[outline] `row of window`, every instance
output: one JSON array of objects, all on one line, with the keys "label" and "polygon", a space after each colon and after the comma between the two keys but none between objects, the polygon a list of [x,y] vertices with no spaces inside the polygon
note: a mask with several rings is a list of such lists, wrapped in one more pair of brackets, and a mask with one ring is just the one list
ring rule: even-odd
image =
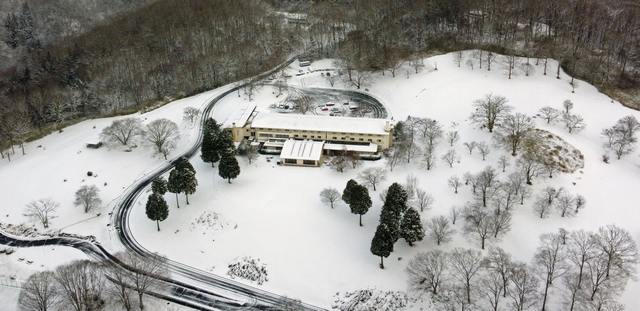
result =
[{"label": "row of window", "polygon": [[[282,134],[258,133],[260,137],[267,137],[284,138],[288,138],[292,135]],[[324,139],[323,135],[304,135],[294,134],[293,136],[294,138],[313,139]],[[349,137],[341,136],[343,137],[333,136],[332,138],[333,140],[352,141],[356,141],[356,137]],[[373,143],[374,139],[370,138],[365,141]],[[358,141],[363,142],[366,140],[363,138],[358,138],[357,142]],[[375,141],[378,143],[382,143],[382,139],[376,139]]]}]

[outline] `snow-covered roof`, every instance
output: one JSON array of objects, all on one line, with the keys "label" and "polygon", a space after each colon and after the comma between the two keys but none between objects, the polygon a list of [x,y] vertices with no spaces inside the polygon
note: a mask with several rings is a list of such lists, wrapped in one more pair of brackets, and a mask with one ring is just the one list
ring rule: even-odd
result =
[{"label": "snow-covered roof", "polygon": [[346,151],[360,152],[369,153],[374,153],[378,151],[378,145],[376,144],[370,143],[366,145],[343,144],[325,143],[324,148],[325,150]]},{"label": "snow-covered roof", "polygon": [[309,160],[320,160],[323,148],[324,142],[322,141],[301,140],[297,140],[289,139],[284,144],[281,152],[280,157],[284,159]]},{"label": "snow-covered roof", "polygon": [[328,116],[288,114],[266,113],[259,112],[250,124],[254,128],[262,128],[281,129],[300,130],[328,132],[385,135],[389,133],[385,131],[386,119],[363,118]]},{"label": "snow-covered roof", "polygon": [[240,127],[244,127],[252,114],[256,108],[256,104],[252,103],[247,103],[245,102],[222,122],[222,128]]}]

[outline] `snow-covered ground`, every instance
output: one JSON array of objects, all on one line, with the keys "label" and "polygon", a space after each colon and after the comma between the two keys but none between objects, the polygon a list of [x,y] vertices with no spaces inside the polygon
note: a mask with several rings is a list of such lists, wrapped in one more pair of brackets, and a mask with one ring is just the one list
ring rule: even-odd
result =
[{"label": "snow-covered ground", "polygon": [[[365,167],[384,166],[383,161],[365,163],[357,169],[340,174],[328,167],[316,168],[280,167],[262,157],[253,164],[242,163],[241,176],[230,185],[216,175],[218,171],[194,157],[192,161],[198,172],[199,187],[189,206],[171,209],[169,219],[162,223],[162,232],[156,233],[154,223],[145,219],[143,197],[133,212],[134,234],[149,249],[163,253],[174,259],[224,275],[230,262],[241,256],[260,258],[267,266],[269,277],[263,288],[329,307],[336,292],[371,287],[406,290],[405,265],[415,253],[436,247],[432,241],[426,240],[411,248],[399,240],[384,270],[380,270],[369,248],[382,205],[376,193],[372,193],[375,205],[364,217],[365,228],[358,227],[356,218],[343,203],[332,210],[321,203],[318,194],[323,187],[334,187],[341,190],[348,179],[353,178]],[[563,186],[571,193],[585,195],[588,207],[575,218],[561,218],[555,215],[543,220],[536,218],[530,203],[515,211],[512,231],[498,244],[512,253],[517,260],[529,261],[538,243],[539,235],[559,228],[595,230],[604,224],[616,224],[630,230],[636,240],[640,240],[640,229],[634,216],[637,193],[639,161],[637,152],[609,165],[601,161],[603,139],[599,133],[624,115],[632,114],[640,119],[640,113],[623,107],[584,82],[579,81],[575,94],[571,93],[570,78],[564,73],[560,79],[555,78],[555,61],[549,61],[549,75],[542,75],[541,63],[529,77],[518,71],[508,80],[499,59],[489,71],[456,66],[452,53],[425,59],[425,68],[417,75],[407,66],[400,69],[397,76],[374,74],[368,91],[382,100],[397,121],[412,116],[435,118],[449,130],[455,126],[462,138],[455,147],[462,160],[451,168],[439,159],[448,150],[444,142],[439,146],[437,167],[428,173],[420,164],[420,158],[394,170],[383,185],[404,181],[409,174],[415,175],[424,189],[435,197],[434,209],[422,213],[423,220],[438,215],[446,215],[452,205],[461,206],[472,198],[468,187],[456,196],[445,183],[450,176],[479,171],[487,165],[497,166],[497,158],[506,153],[495,148],[484,162],[477,152],[468,157],[461,142],[472,141],[493,143],[490,134],[475,128],[467,120],[472,110],[472,102],[488,93],[505,96],[517,112],[535,115],[540,107],[549,105],[560,108],[563,101],[570,98],[575,104],[574,111],[584,117],[588,128],[576,134],[570,134],[559,124],[548,126],[538,119],[537,126],[558,135],[583,152],[586,167],[572,174],[562,174],[552,179],[539,177],[533,188],[539,190],[548,185]],[[304,75],[294,77],[288,82],[302,86],[330,87],[320,73],[303,68]],[[190,224],[203,213],[216,213],[223,225],[214,230]],[[214,111],[214,118],[223,119],[225,112],[246,99],[233,96],[222,102]],[[631,310],[640,306],[631,296],[640,286],[633,282],[625,293],[624,301]],[[459,224],[456,239],[442,248],[458,246],[478,247],[460,234],[461,228]],[[311,64],[311,69],[336,68],[329,59]],[[270,101],[269,96],[258,94],[254,100],[259,107]],[[297,65],[292,65],[288,72],[298,72]],[[174,197],[168,197],[171,206],[175,206]],[[349,87],[339,83],[336,87]]]},{"label": "snow-covered ground", "polygon": [[[165,254],[172,259],[223,275],[227,273],[227,265],[243,255],[258,258],[267,266],[269,280],[259,287],[329,308],[336,292],[374,287],[382,289],[406,290],[406,264],[415,253],[436,247],[429,238],[410,247],[400,239],[382,271],[378,267],[378,259],[370,253],[369,248],[380,212],[381,203],[377,193],[370,193],[375,204],[363,218],[364,227],[359,227],[356,216],[341,202],[333,210],[321,203],[318,194],[325,187],[343,188],[347,180],[355,177],[365,168],[385,165],[384,161],[366,162],[341,174],[326,166],[319,168],[281,167],[261,155],[251,166],[241,159],[241,175],[230,184],[218,177],[216,168],[204,163],[197,156],[190,160],[197,170],[198,188],[187,207],[181,195],[181,209],[176,209],[173,194],[166,197],[171,207],[168,219],[160,224],[162,231],[156,232],[155,223],[147,219],[144,212],[145,195],[137,202],[131,218],[133,234],[146,248]],[[467,120],[472,110],[472,102],[488,93],[505,96],[516,111],[534,115],[542,105],[559,107],[568,98],[575,103],[574,111],[584,117],[587,128],[576,134],[570,134],[558,124],[548,126],[538,119],[537,126],[562,137],[584,154],[585,168],[572,174],[560,174],[552,179],[538,177],[533,187],[538,190],[547,185],[563,186],[571,193],[585,195],[588,207],[575,218],[560,218],[557,214],[541,221],[535,216],[530,203],[516,209],[511,232],[498,244],[508,250],[516,259],[529,261],[536,247],[540,233],[555,232],[558,228],[594,230],[605,224],[615,224],[627,229],[640,242],[640,230],[636,208],[640,195],[635,191],[640,183],[638,151],[608,165],[601,161],[603,139],[599,132],[629,113],[640,119],[640,114],[612,101],[585,82],[579,81],[575,93],[570,92],[569,77],[563,73],[561,79],[555,79],[556,61],[549,61],[549,75],[542,75],[542,63],[529,77],[520,72],[508,80],[500,60],[495,61],[491,72],[455,65],[453,53],[425,59],[425,68],[416,75],[408,65],[398,70],[394,79],[389,72],[374,74],[367,91],[381,99],[394,119],[401,120],[410,115],[436,119],[448,130],[455,126],[461,137],[455,148],[462,159],[451,168],[439,159],[448,149],[443,141],[439,146],[436,167],[427,173],[419,158],[395,169],[379,189],[386,187],[393,182],[403,182],[410,173],[418,178],[420,186],[435,197],[435,207],[422,213],[423,221],[437,215],[446,215],[452,205],[461,206],[471,199],[470,189],[464,188],[456,195],[445,183],[450,176],[479,171],[487,165],[497,166],[497,159],[505,153],[495,148],[484,162],[477,152],[469,157],[461,143],[468,141],[493,142],[489,134],[473,127]],[[15,162],[0,162],[0,189],[7,189],[8,199],[0,208],[1,221],[15,223],[28,222],[22,215],[23,206],[35,198],[50,197],[61,203],[59,218],[53,220],[53,227],[62,228],[90,217],[72,204],[73,194],[81,184],[91,183],[100,186],[103,202],[108,203],[115,199],[135,180],[165,161],[153,156],[150,148],[142,147],[129,153],[107,149],[91,150],[84,148],[84,143],[96,141],[99,131],[113,119],[100,119],[83,122],[26,145],[28,155],[16,157]],[[141,116],[149,121],[163,116],[180,123],[183,136],[178,149],[189,146],[195,134],[182,123],[182,109],[187,106],[200,107],[222,90],[218,89],[170,104]],[[302,69],[304,74],[295,76],[299,69],[295,64],[286,70],[294,76],[288,82],[295,85],[329,87],[328,81],[318,72],[308,71],[336,67],[331,60],[322,60]],[[103,216],[67,227],[65,231],[95,235],[104,245],[114,238],[107,229],[109,205],[102,208]],[[240,98],[234,93],[218,104],[212,114],[221,122],[248,98],[243,93]],[[632,295],[640,291],[640,283],[630,283],[622,299],[628,310],[640,309],[640,304]],[[254,102],[263,110],[273,103],[273,92],[267,87],[256,92]],[[460,233],[462,228],[457,224],[458,232],[453,242],[441,247],[447,249],[457,246],[478,247]],[[98,177],[86,177],[88,170],[98,173]],[[339,81],[335,87],[350,88]]]}]

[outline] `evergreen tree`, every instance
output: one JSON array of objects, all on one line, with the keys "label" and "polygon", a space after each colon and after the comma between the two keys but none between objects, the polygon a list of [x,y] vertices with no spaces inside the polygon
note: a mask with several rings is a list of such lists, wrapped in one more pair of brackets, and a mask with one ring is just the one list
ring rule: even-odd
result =
[{"label": "evergreen tree", "polygon": [[167,190],[167,182],[163,177],[159,176],[152,181],[152,192],[157,194],[162,195],[166,194]]},{"label": "evergreen tree", "polygon": [[221,159],[224,154],[235,154],[236,150],[235,151],[235,146],[233,140],[232,134],[230,130],[222,130],[218,136],[215,144],[215,148],[220,156]]},{"label": "evergreen tree", "polygon": [[394,183],[388,188],[380,218],[380,223],[384,223],[387,227],[393,238],[394,243],[400,238],[400,226],[403,214],[407,209],[407,200],[408,196],[407,193],[399,183]]},{"label": "evergreen tree", "polygon": [[393,250],[394,243],[393,238],[389,229],[384,223],[380,223],[377,228],[371,244],[370,251],[375,255],[380,257],[380,268],[384,269],[383,257],[388,257]]},{"label": "evergreen tree", "polygon": [[189,161],[184,157],[182,157],[175,161],[175,169],[177,169],[179,171],[185,171],[187,170],[195,174],[196,171]]},{"label": "evergreen tree", "polygon": [[167,190],[172,193],[176,194],[176,200],[177,208],[179,208],[179,203],[178,194],[182,192],[181,178],[180,173],[178,170],[174,168],[170,173],[168,180],[167,186]]},{"label": "evergreen tree", "polygon": [[359,185],[358,184],[354,179],[351,179],[347,182],[346,186],[343,191],[342,198],[342,199],[345,203],[350,204],[350,202],[351,194],[355,186]]},{"label": "evergreen tree", "polygon": [[222,155],[218,169],[219,171],[219,176],[223,178],[228,180],[228,183],[231,183],[231,179],[235,179],[240,173],[240,168],[238,162],[233,153],[227,152]]},{"label": "evergreen tree", "polygon": [[179,172],[181,173],[179,174],[181,182],[180,181],[181,186],[181,190],[185,193],[186,203],[189,204],[188,195],[191,194],[195,193],[197,185],[198,185],[197,180],[195,176],[195,173],[190,170],[186,169],[183,170]]},{"label": "evergreen tree", "polygon": [[368,190],[365,186],[359,185],[355,185],[351,191],[350,197],[350,201],[349,205],[352,213],[359,215],[359,225],[363,227],[362,220],[362,215],[366,214],[372,204],[372,202],[368,192]]},{"label": "evergreen tree", "polygon": [[220,161],[220,154],[217,148],[217,143],[220,138],[220,128],[216,121],[212,118],[210,118],[205,121],[202,145],[201,146],[201,156],[202,160],[206,163],[211,163],[212,167],[214,167],[216,162]]},{"label": "evergreen tree", "polygon": [[414,242],[420,241],[425,237],[425,232],[420,219],[420,215],[414,208],[409,208],[404,214],[400,228],[400,236],[405,239],[410,246],[413,246]]},{"label": "evergreen tree", "polygon": [[146,206],[146,213],[147,217],[151,220],[156,221],[157,225],[157,230],[160,231],[159,222],[163,221],[167,218],[169,213],[167,203],[161,195],[156,193],[149,194],[148,200]]}]

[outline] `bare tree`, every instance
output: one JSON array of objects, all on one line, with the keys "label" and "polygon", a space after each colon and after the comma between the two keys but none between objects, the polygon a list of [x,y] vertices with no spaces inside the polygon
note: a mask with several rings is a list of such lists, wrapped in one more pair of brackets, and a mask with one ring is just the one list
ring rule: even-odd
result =
[{"label": "bare tree", "polygon": [[302,94],[297,94],[289,97],[289,101],[291,102],[295,109],[297,111],[302,114],[306,114],[308,112],[313,109],[313,104],[310,97]]},{"label": "bare tree", "polygon": [[489,250],[484,260],[484,266],[488,269],[493,273],[499,275],[502,285],[503,291],[502,296],[506,298],[507,290],[511,276],[511,270],[513,266],[513,262],[510,254],[506,252],[501,248],[497,247],[493,247],[489,249]]},{"label": "bare tree", "polygon": [[409,284],[412,289],[422,292],[430,292],[433,296],[438,295],[438,291],[447,275],[448,267],[448,262],[449,256],[444,252],[440,250],[433,250],[431,251],[418,253],[408,264],[406,270],[409,276]]},{"label": "bare tree", "polygon": [[464,59],[464,51],[461,50],[454,53],[454,62],[456,63],[457,67],[461,67],[461,65]]},{"label": "bare tree", "polygon": [[479,288],[482,295],[489,306],[493,311],[498,311],[503,292],[506,292],[500,275],[493,271],[490,272],[482,276],[480,280],[480,284]]},{"label": "bare tree", "polygon": [[168,155],[175,147],[176,142],[179,137],[179,133],[178,126],[172,121],[168,119],[159,119],[153,121],[147,125],[146,137],[149,142],[155,146],[156,153],[163,155],[166,161]]},{"label": "bare tree", "polygon": [[497,128],[497,140],[503,144],[506,148],[511,151],[512,156],[516,156],[522,142],[526,136],[534,127],[534,123],[530,117],[521,113],[514,114],[506,114],[502,121]]},{"label": "bare tree", "polygon": [[547,217],[551,211],[552,205],[548,203],[548,202],[545,197],[540,197],[535,201],[534,206],[534,210],[538,216],[542,219]]},{"label": "bare tree", "polygon": [[452,147],[453,147],[455,143],[457,143],[459,140],[460,139],[459,134],[457,130],[452,130],[447,133],[447,140],[451,148]]},{"label": "bare tree", "polygon": [[575,204],[573,196],[567,193],[564,193],[559,196],[555,202],[555,206],[558,211],[560,212],[561,217],[570,217],[574,215],[574,208]]},{"label": "bare tree", "polygon": [[324,76],[326,81],[330,84],[331,87],[334,87],[335,83],[337,80],[338,76],[334,74],[333,76],[330,72],[327,72]]},{"label": "bare tree", "polygon": [[460,215],[461,212],[459,208],[455,206],[454,206],[452,207],[451,207],[449,215],[451,219],[452,225],[455,225],[457,220]]},{"label": "bare tree", "polygon": [[366,169],[359,174],[359,178],[363,183],[368,184],[372,187],[374,191],[376,191],[376,187],[379,183],[384,181],[386,178],[386,169],[379,167],[372,167]]},{"label": "bare tree", "polygon": [[101,133],[101,137],[105,142],[118,143],[122,145],[127,145],[136,141],[136,139],[144,134],[141,120],[138,118],[129,117],[124,119],[114,120],[111,125],[104,128]]},{"label": "bare tree", "polygon": [[574,105],[572,101],[567,99],[568,100],[563,101],[562,105],[563,107],[563,111],[562,113],[566,115],[566,114],[570,114],[572,109],[573,109]]},{"label": "bare tree", "polygon": [[459,186],[460,188],[461,182],[458,176],[453,176],[448,179],[448,183],[451,188],[453,188],[455,194],[456,193],[457,195],[458,191]]},{"label": "bare tree", "polygon": [[482,160],[485,161],[487,156],[490,152],[491,151],[489,145],[485,142],[481,142],[477,144],[478,149],[482,157]]},{"label": "bare tree", "polygon": [[453,278],[457,279],[461,283],[465,293],[465,299],[469,305],[471,302],[471,291],[474,281],[482,266],[482,257],[480,252],[475,250],[456,248],[450,253],[450,261]]},{"label": "bare tree", "polygon": [[465,222],[464,229],[464,233],[469,236],[478,240],[482,249],[485,249],[486,240],[491,237],[492,227],[491,216],[487,210],[478,204],[474,204],[473,203],[465,207],[463,214]]},{"label": "bare tree", "polygon": [[506,98],[502,96],[495,96],[491,94],[487,94],[484,98],[474,101],[474,105],[475,111],[471,114],[471,119],[474,123],[478,124],[483,128],[487,128],[489,132],[493,132],[494,127],[501,122],[504,115],[509,112],[512,108],[506,104],[507,102]]},{"label": "bare tree", "polygon": [[586,126],[582,117],[582,116],[575,114],[564,114],[563,117],[563,121],[569,133],[572,133],[577,132],[581,130]]},{"label": "bare tree", "polygon": [[607,225],[607,226],[599,228],[597,236],[597,244],[601,252],[605,255],[606,261],[606,276],[609,277],[613,269],[616,274],[628,276],[635,275],[636,269],[636,264],[638,261],[638,251],[636,243],[628,231],[615,225]]},{"label": "bare tree", "polygon": [[566,254],[562,243],[562,239],[556,234],[545,234],[541,236],[541,244],[538,248],[534,256],[534,260],[536,267],[543,277],[544,281],[544,289],[542,297],[542,311],[546,310],[546,305],[548,296],[548,292],[554,281],[563,275],[566,270],[565,258]]},{"label": "bare tree", "polygon": [[435,147],[432,145],[427,145],[424,150],[423,157],[423,161],[427,169],[428,170],[429,170],[434,166],[435,162]]},{"label": "bare tree", "polygon": [[453,165],[458,159],[457,153],[456,153],[455,149],[450,149],[449,151],[442,156],[442,160],[443,160],[451,167],[453,167]]},{"label": "bare tree", "polygon": [[434,240],[435,240],[437,245],[451,241],[451,236],[455,233],[455,229],[453,229],[449,220],[447,217],[441,215],[433,218],[427,223],[427,227],[428,235]]},{"label": "bare tree", "polygon": [[122,254],[120,260],[130,268],[129,281],[133,289],[138,294],[138,302],[140,311],[144,309],[144,305],[143,301],[144,295],[150,291],[158,289],[161,285],[160,285],[158,277],[166,276],[165,263],[166,259],[158,254],[154,254],[143,257],[131,252],[126,252]]},{"label": "bare tree", "polygon": [[496,208],[490,216],[489,220],[494,240],[497,239],[509,232],[511,228],[511,222],[512,218],[510,210],[499,211],[501,210]]},{"label": "bare tree", "polygon": [[537,303],[539,280],[536,276],[536,273],[528,265],[521,263],[517,263],[511,268],[510,279],[510,285],[507,291],[508,296],[511,298],[512,306],[513,310],[520,311],[524,311],[535,305]]},{"label": "bare tree", "polygon": [[472,155],[473,151],[475,148],[477,144],[475,141],[471,141],[473,142],[466,142],[462,144],[467,148],[468,152],[469,150],[469,155]]},{"label": "bare tree", "polygon": [[491,166],[488,166],[475,176],[474,181],[476,190],[474,193],[475,195],[482,205],[482,207],[487,207],[488,203],[498,189],[500,185],[497,174]]},{"label": "bare tree", "polygon": [[498,164],[501,169],[503,173],[505,172],[507,167],[508,167],[510,163],[510,159],[506,156],[502,155],[498,160]]},{"label": "bare tree", "polygon": [[55,278],[59,286],[64,303],[70,308],[76,311],[97,310],[101,309],[105,303],[103,295],[105,287],[105,283],[103,275],[95,263],[86,261],[74,261],[69,264],[57,267],[55,271]]},{"label": "bare tree", "polygon": [[549,106],[545,106],[540,109],[539,112],[542,117],[546,122],[548,124],[550,124],[556,120],[561,114],[561,112],[557,109]]},{"label": "bare tree", "polygon": [[633,116],[629,115],[622,118],[612,127],[603,130],[602,134],[608,138],[608,144],[606,145],[609,149],[613,150],[617,157],[617,159],[621,159],[623,156],[632,152],[637,141],[636,134],[640,129],[640,122]]},{"label": "bare tree", "polygon": [[33,201],[26,205],[24,216],[33,218],[37,220],[42,224],[45,229],[49,227],[50,220],[56,218],[56,211],[60,204],[50,199],[46,198]]},{"label": "bare tree", "polygon": [[[597,256],[597,236],[590,232],[586,232],[582,230],[572,232],[569,234],[567,250],[567,259],[574,266],[574,270],[577,274],[576,287],[581,288],[583,279],[585,266],[587,262],[591,260]],[[575,297],[571,298],[575,300]]]},{"label": "bare tree", "polygon": [[331,208],[334,208],[334,204],[339,200],[341,196],[339,191],[333,188],[325,188],[320,192],[320,196],[323,203],[328,204],[329,204]]},{"label": "bare tree", "polygon": [[183,111],[183,120],[184,120],[188,122],[192,125],[197,121],[201,113],[200,109],[193,107],[185,107]]},{"label": "bare tree", "polygon": [[85,214],[92,210],[99,207],[102,202],[99,196],[99,189],[94,185],[83,185],[76,191],[74,205],[83,207]]},{"label": "bare tree", "polygon": [[432,196],[422,189],[417,188],[415,192],[416,192],[416,198],[415,200],[416,208],[419,208],[421,212],[422,212],[431,208],[434,202],[434,200],[433,196]]},{"label": "bare tree", "polygon": [[60,292],[56,286],[53,272],[47,271],[33,273],[23,285],[18,298],[18,303],[20,307],[20,310],[29,311],[42,311],[53,310],[60,303]]},{"label": "bare tree", "polygon": [[385,152],[386,153],[387,161],[386,163],[390,170],[391,171],[399,164],[401,163],[403,158],[404,158],[406,152],[405,151],[400,144],[397,144]]}]

